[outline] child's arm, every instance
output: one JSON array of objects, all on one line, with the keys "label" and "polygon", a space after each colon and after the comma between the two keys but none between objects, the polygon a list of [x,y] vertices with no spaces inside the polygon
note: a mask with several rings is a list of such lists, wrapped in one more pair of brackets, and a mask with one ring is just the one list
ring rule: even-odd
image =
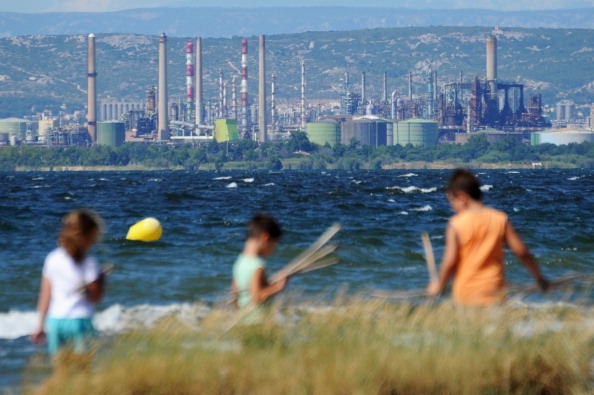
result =
[{"label": "child's arm", "polygon": [[266,278],[265,272],[266,271],[262,268],[257,269],[252,278],[250,285],[250,293],[252,302],[257,303],[261,303],[267,300],[274,295],[280,292],[285,288],[287,281],[287,277],[284,277],[274,283],[269,285]]},{"label": "child's arm", "polygon": [[432,282],[427,286],[427,293],[431,296],[436,296],[442,293],[446,286],[449,280],[453,275],[459,259],[459,247],[456,233],[453,227],[449,225],[446,231],[446,241],[444,255],[442,259],[438,281]]},{"label": "child's arm", "polygon": [[505,234],[505,240],[510,249],[514,252],[535,278],[540,288],[544,291],[548,290],[549,286],[549,282],[543,277],[540,271],[535,259],[521,238],[515,230],[510,221],[508,221],[506,225]]},{"label": "child's arm", "polygon": [[38,301],[38,310],[39,318],[38,327],[36,331],[32,336],[32,340],[35,344],[41,342],[45,335],[44,329],[44,325],[48,310],[51,298],[51,284],[48,278],[42,277],[39,296]]},{"label": "child's arm", "polygon": [[87,295],[91,301],[91,302],[96,303],[100,301],[104,294],[105,276],[102,272],[97,279],[91,283],[86,285],[86,291]]}]

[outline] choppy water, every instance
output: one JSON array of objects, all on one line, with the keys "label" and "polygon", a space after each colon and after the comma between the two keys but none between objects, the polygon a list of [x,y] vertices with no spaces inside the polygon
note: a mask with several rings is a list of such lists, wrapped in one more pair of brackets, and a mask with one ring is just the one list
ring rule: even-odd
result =
[{"label": "choppy water", "polygon": [[[292,279],[288,289],[311,295],[333,291],[345,285],[353,292],[375,289],[415,289],[425,287],[427,278],[420,235],[424,230],[431,234],[437,259],[442,256],[444,228],[451,212],[444,195],[444,186],[451,171],[420,170],[416,171],[334,172],[126,172],[0,173],[0,389],[19,387],[24,364],[34,354],[44,352],[44,348],[31,345],[27,338],[36,325],[35,308],[43,258],[55,246],[61,218],[67,211],[80,206],[92,207],[104,217],[108,229],[104,238],[93,253],[102,262],[114,263],[116,268],[109,280],[108,293],[99,308],[95,323],[103,333],[116,333],[131,325],[146,324],[169,312],[183,314],[194,301],[203,301],[210,305],[224,296],[229,285],[232,262],[243,246],[246,223],[255,212],[266,211],[279,218],[285,235],[269,265],[271,271],[281,267],[310,244],[332,223],[341,222],[343,229],[336,238],[342,244],[337,254],[342,262],[333,267]],[[506,211],[550,278],[570,272],[589,272],[594,262],[594,171],[589,170],[480,171],[486,203]],[[128,228],[137,221],[150,215],[161,221],[165,232],[159,242],[152,243],[132,242],[125,239]],[[514,257],[508,254],[507,280],[514,283],[527,283],[532,279]],[[536,297],[534,303],[547,302],[547,297]]]}]

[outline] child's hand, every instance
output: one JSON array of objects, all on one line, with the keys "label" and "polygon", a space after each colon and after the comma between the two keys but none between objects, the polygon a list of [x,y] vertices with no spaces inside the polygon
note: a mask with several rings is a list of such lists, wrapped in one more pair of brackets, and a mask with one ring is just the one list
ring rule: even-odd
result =
[{"label": "child's hand", "polygon": [[537,279],[537,283],[539,287],[543,292],[547,292],[550,288],[550,286],[551,286],[549,281],[543,277],[541,277]]},{"label": "child's hand", "polygon": [[440,285],[438,281],[434,281],[429,283],[426,289],[428,295],[432,297],[438,296],[440,295],[442,291]]},{"label": "child's hand", "polygon": [[46,335],[43,329],[39,329],[41,330],[37,330],[32,336],[31,334],[31,341],[35,344],[40,344],[44,343],[46,339]]}]

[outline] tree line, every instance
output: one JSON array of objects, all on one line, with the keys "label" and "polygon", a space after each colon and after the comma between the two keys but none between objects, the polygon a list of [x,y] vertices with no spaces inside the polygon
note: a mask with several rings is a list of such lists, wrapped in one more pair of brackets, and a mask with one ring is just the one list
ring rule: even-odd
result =
[{"label": "tree line", "polygon": [[473,135],[465,145],[451,144],[422,147],[396,145],[375,147],[361,144],[354,139],[348,144],[325,145],[321,146],[311,143],[304,132],[293,132],[287,141],[260,143],[250,140],[241,140],[227,143],[183,144],[126,143],[115,148],[102,145],[95,145],[89,148],[77,147],[8,146],[0,147],[0,171],[12,171],[19,167],[94,166],[125,166],[134,165],[150,168],[182,168],[190,170],[205,169],[232,169],[237,168],[278,170],[283,169],[305,170],[318,169],[342,169],[346,170],[369,169],[378,169],[391,164],[404,162],[453,163],[457,164],[488,163],[498,164],[514,162],[544,162],[556,167],[571,167],[594,168],[594,143],[575,143],[564,145],[543,144],[531,146],[520,143],[510,137],[491,144],[484,135]]}]

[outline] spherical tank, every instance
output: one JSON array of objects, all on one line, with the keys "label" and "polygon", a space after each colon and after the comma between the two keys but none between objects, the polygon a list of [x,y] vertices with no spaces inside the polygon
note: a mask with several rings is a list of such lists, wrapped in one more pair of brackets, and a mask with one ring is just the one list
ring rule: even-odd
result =
[{"label": "spherical tank", "polygon": [[437,122],[423,119],[411,119],[395,123],[394,128],[393,145],[400,145],[404,146],[411,143],[414,146],[427,146],[436,145],[438,142],[438,126]]},{"label": "spherical tank", "polygon": [[97,144],[110,146],[112,147],[116,147],[124,143],[125,139],[125,122],[98,122],[98,127]]},{"label": "spherical tank", "polygon": [[340,142],[340,128],[338,123],[334,122],[320,122],[316,123],[307,123],[306,131],[309,141],[323,147],[326,143],[333,147]]}]

